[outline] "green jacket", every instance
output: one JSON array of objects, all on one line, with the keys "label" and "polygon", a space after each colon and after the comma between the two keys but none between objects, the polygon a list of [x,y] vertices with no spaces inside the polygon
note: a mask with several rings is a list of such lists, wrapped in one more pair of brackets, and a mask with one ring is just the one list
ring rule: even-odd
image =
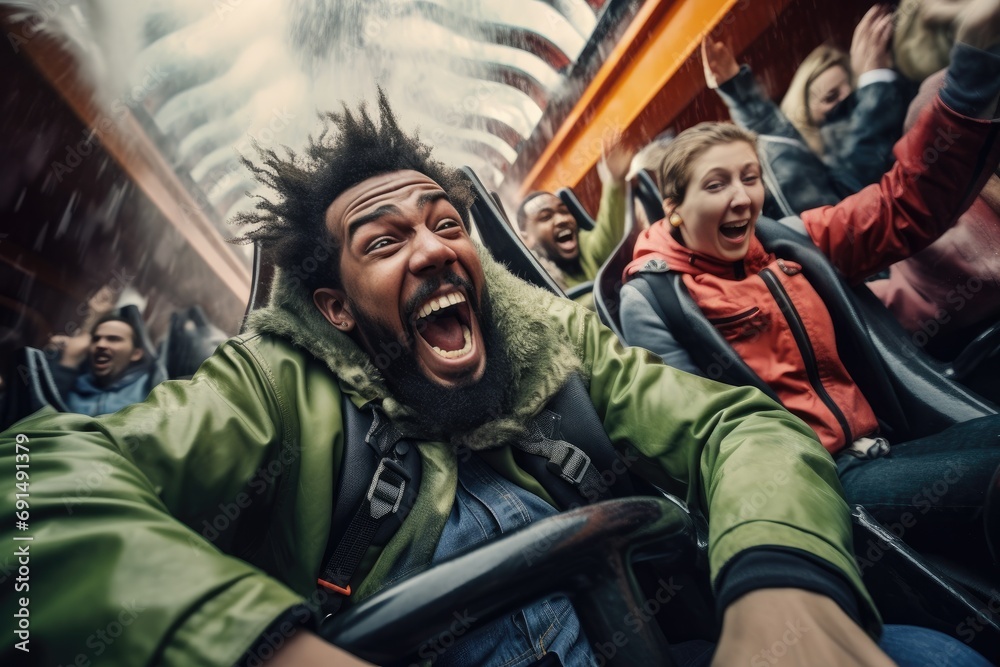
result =
[{"label": "green jacket", "polygon": [[[356,405],[378,400],[400,430],[414,436],[412,413],[389,396],[379,374],[359,347],[327,324],[307,300],[280,282],[269,308],[252,316],[253,333],[226,341],[190,381],[162,382],[144,402],[101,418],[39,412],[0,435],[0,469],[6,486],[0,500],[7,581],[0,589],[7,615],[21,596],[29,598],[31,655],[46,664],[71,664],[82,655],[93,664],[231,665],[274,619],[313,593],[324,550],[343,444],[341,396],[346,391]],[[513,411],[469,433],[422,433],[422,484],[412,512],[384,550],[367,558],[356,595],[364,597],[384,584],[389,572],[401,576],[428,563],[453,501],[456,482],[456,445],[474,448],[503,475],[544,498],[542,487],[515,465],[506,443],[518,434],[525,417],[539,411],[572,371],[582,374],[612,442],[641,456],[634,470],[709,512],[712,576],[739,551],[755,545],[785,545],[810,551],[844,573],[868,601],[852,556],[850,520],[832,460],[804,424],[753,389],[725,386],[668,368],[641,349],[624,349],[593,313],[520,282],[484,256],[488,286],[519,377],[519,399]],[[15,456],[26,453],[29,477],[27,531],[14,531]],[[19,544],[30,546],[30,589],[15,591],[18,563],[11,555]],[[258,531],[235,538],[242,521],[252,519]],[[868,605],[869,627],[878,627],[877,613]],[[767,499],[749,508],[745,500],[755,494]],[[29,439],[18,452],[15,433]],[[12,542],[15,533],[31,542]]]}]

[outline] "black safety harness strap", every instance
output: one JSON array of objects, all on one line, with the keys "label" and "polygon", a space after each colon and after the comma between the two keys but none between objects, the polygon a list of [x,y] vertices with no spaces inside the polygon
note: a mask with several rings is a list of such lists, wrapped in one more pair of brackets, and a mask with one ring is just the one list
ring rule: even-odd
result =
[{"label": "black safety harness strap", "polygon": [[580,448],[555,436],[559,431],[560,416],[548,410],[545,410],[530,421],[527,435],[517,443],[517,447],[526,452],[547,459],[546,467],[549,471],[575,487],[584,496],[599,495],[602,491],[600,476],[588,455]]},{"label": "black safety harness strap", "polygon": [[412,476],[403,464],[402,458],[410,448],[401,439],[401,435],[377,409],[372,408],[373,420],[364,441],[374,452],[379,462],[363,499],[348,524],[346,531],[338,536],[331,530],[330,541],[337,544],[328,544],[327,553],[332,551],[316,583],[324,589],[338,594],[334,596],[325,596],[326,602],[323,606],[325,614],[334,614],[351,593],[350,581],[383,522],[399,511],[409,482]]},{"label": "black safety harness strap", "polygon": [[[406,516],[418,490],[421,475],[420,458],[415,449],[377,408],[359,409],[345,399],[343,403],[344,417],[344,450],[326,551],[329,555],[316,583],[322,592],[322,611],[327,616],[335,614],[352,593],[350,583],[369,548],[387,542]],[[632,495],[627,475],[621,474],[615,479],[602,479],[601,470],[612,471],[617,456],[579,376],[573,375],[549,402],[547,408],[529,422],[526,435],[512,445],[525,456],[517,460],[562,507],[570,507],[611,497]],[[567,439],[582,444],[583,448],[570,443]]]}]

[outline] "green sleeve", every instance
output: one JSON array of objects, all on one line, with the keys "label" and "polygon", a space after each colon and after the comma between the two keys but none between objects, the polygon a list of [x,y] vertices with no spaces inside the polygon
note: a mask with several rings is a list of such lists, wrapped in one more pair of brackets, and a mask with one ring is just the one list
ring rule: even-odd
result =
[{"label": "green sleeve", "polygon": [[868,606],[866,627],[881,623],[862,581],[853,556],[851,519],[833,461],[807,425],[754,388],[728,386],[665,366],[654,355],[640,348],[623,348],[615,336],[592,315],[569,304],[560,306],[579,346],[590,381],[590,393],[612,442],[639,455],[633,471],[704,511],[709,518],[709,560],[713,582],[724,565],[741,551],[755,546],[774,545],[802,549],[823,559],[845,575]]},{"label": "green sleeve", "polygon": [[[2,585],[3,611],[9,620],[23,597],[29,600],[31,657],[41,657],[44,664],[97,664],[232,665],[274,619],[302,600],[286,586],[243,561],[222,553],[218,544],[202,538],[204,521],[239,509],[232,503],[262,465],[274,460],[282,440],[280,410],[270,386],[244,346],[227,342],[190,381],[161,383],[144,402],[102,418],[40,412],[0,435],[0,467],[5,486],[0,501],[4,518],[0,538],[6,546],[4,560],[21,544],[29,547],[27,588],[16,592],[13,580]],[[17,462],[27,462],[28,530],[15,530],[14,482]],[[32,541],[12,541],[27,535]]]},{"label": "green sleeve", "polygon": [[593,230],[581,232],[579,236],[581,267],[587,280],[593,280],[602,264],[606,261],[623,237],[625,216],[625,198],[624,187],[619,184],[608,184],[603,187],[600,205]]}]

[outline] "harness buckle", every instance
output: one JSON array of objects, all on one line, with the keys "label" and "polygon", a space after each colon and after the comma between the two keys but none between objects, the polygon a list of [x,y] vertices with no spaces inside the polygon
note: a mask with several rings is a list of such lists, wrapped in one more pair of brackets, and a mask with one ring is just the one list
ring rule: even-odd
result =
[{"label": "harness buckle", "polygon": [[578,486],[582,483],[585,475],[591,464],[591,458],[580,449],[566,442],[565,453],[560,460],[550,459],[546,464],[548,469],[573,485]]},{"label": "harness buckle", "polygon": [[397,461],[387,458],[381,459],[365,498],[370,502],[370,515],[372,519],[379,520],[387,515],[396,513],[402,501],[407,482],[410,480],[410,475]]}]

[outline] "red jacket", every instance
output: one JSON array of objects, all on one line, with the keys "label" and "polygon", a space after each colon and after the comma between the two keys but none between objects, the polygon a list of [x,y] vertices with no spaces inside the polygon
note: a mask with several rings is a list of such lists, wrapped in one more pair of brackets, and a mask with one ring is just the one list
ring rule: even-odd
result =
[{"label": "red jacket", "polygon": [[[691,252],[674,238],[663,220],[641,234],[624,278],[637,274],[650,259],[663,259],[671,269],[684,274],[683,279],[694,300],[755,372],[773,388],[786,407],[815,429],[826,449],[835,453],[857,438],[871,434],[878,428],[875,414],[839,359],[831,319],[824,303],[794,263],[770,256],[755,237],[745,258],[738,263],[726,263]],[[921,116],[917,123],[895,146],[896,164],[880,181],[834,205],[803,212],[802,219],[810,238],[852,284],[922,249],[948,229],[969,206],[999,160],[998,124],[959,115],[937,98]]]},{"label": "red jacket", "polygon": [[[973,337],[1000,319],[1000,196],[990,196],[985,190],[956,224],[930,246],[912,257],[891,266],[889,278],[869,283],[869,287],[913,336],[913,341],[919,346],[925,346],[936,354],[952,357]],[[1000,192],[1000,178],[996,190]]]}]

